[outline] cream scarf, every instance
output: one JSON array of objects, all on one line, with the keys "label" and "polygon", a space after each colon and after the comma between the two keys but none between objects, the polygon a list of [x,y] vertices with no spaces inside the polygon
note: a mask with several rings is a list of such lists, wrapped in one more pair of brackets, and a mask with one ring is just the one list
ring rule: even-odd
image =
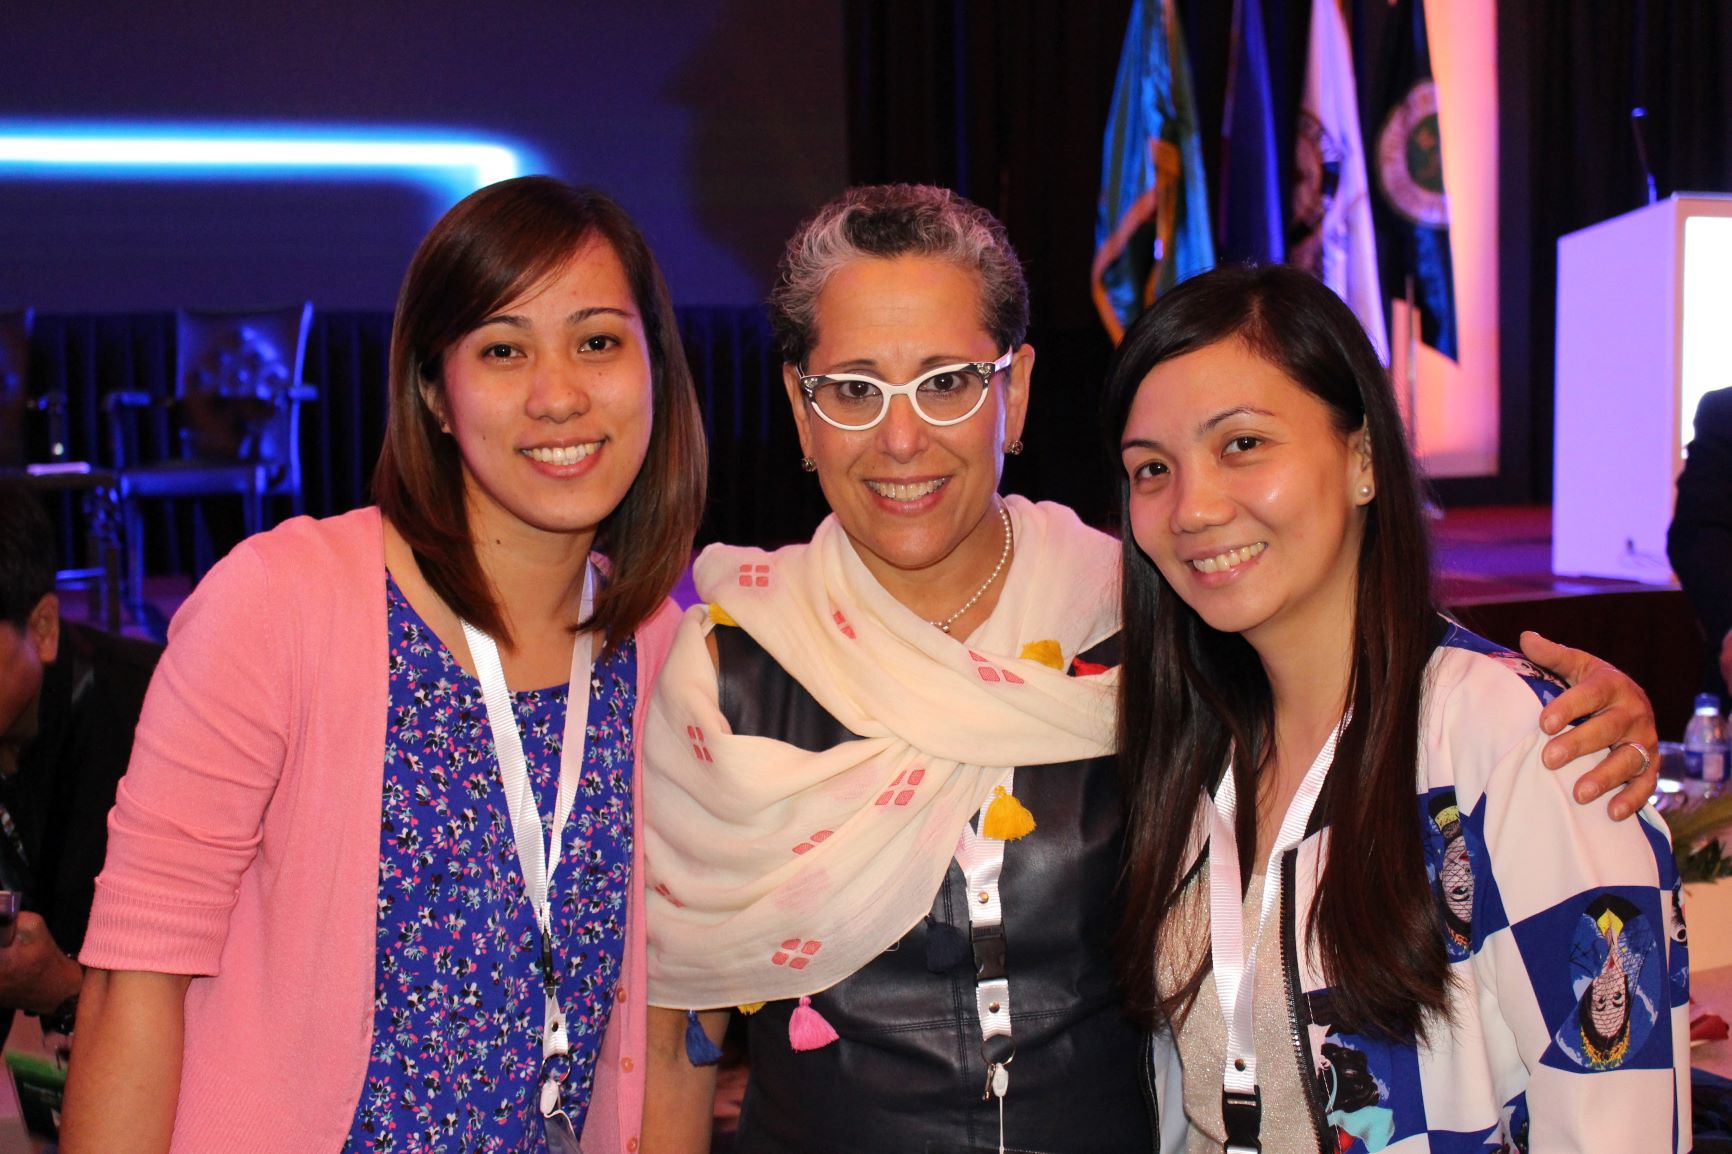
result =
[{"label": "cream scarf", "polygon": [[[965,641],[946,635],[893,599],[872,577],[833,515],[807,543],[773,552],[711,545],[694,566],[697,589],[708,605],[689,609],[654,691],[645,734],[644,828],[649,926],[649,995],[653,1004],[683,1009],[716,1007],[806,995],[840,982],[894,943],[928,912],[965,826],[1011,767],[1075,761],[1110,752],[1115,718],[1111,677],[1067,677],[1070,660],[1118,630],[1118,541],[1088,528],[1068,508],[1009,497],[1016,551],[991,618]],[[837,720],[862,738],[815,754],[769,738],[731,735],[719,709],[716,671],[704,640],[716,617],[737,622]]]}]

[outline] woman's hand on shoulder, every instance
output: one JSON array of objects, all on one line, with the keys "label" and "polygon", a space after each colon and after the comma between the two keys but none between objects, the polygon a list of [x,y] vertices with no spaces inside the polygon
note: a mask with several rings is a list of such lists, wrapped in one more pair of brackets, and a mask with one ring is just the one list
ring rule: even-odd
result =
[{"label": "woman's hand on shoulder", "polygon": [[1542,731],[1554,735],[1542,752],[1543,763],[1552,770],[1600,750],[1607,751],[1596,766],[1574,785],[1575,800],[1586,805],[1620,784],[1624,789],[1609,803],[1610,816],[1620,820],[1635,814],[1652,794],[1657,779],[1658,735],[1651,704],[1645,692],[1628,676],[1609,663],[1586,652],[1556,643],[1530,630],[1521,635],[1522,652],[1529,660],[1558,674],[1571,687],[1543,709],[1540,720]]}]

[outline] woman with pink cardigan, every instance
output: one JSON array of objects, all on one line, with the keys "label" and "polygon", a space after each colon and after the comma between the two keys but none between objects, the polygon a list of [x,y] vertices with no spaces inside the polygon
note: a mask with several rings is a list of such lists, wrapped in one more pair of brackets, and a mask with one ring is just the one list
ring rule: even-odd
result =
[{"label": "woman with pink cardigan", "polygon": [[110,822],[111,839],[81,960],[87,968],[62,1134],[63,1151],[290,1152],[447,1149],[516,1152],[635,1151],[642,1110],[645,979],[637,732],[676,618],[666,597],[687,558],[702,502],[706,457],[696,399],[662,278],[637,228],[607,197],[537,176],[489,186],[454,207],[420,246],[402,289],[392,341],[389,421],[371,508],[323,521],[297,519],[244,543],[209,574],[176,617]]}]

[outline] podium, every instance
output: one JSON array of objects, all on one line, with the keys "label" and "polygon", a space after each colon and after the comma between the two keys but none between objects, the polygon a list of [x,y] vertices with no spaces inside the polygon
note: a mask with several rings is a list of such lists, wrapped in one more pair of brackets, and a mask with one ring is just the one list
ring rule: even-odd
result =
[{"label": "podium", "polygon": [[1564,236],[1559,240],[1552,567],[1555,574],[1605,577],[1654,584],[1673,583],[1664,543],[1675,500],[1675,484],[1701,395],[1732,384],[1732,194],[1680,194]]}]

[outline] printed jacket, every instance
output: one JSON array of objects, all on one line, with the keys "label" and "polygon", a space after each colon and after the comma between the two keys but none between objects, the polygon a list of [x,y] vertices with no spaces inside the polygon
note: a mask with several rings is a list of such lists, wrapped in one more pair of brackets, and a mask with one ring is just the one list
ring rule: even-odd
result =
[{"label": "printed jacket", "polygon": [[[1678,881],[1664,824],[1651,810],[1620,824],[1606,816],[1606,799],[1581,807],[1570,796],[1575,781],[1599,759],[1589,757],[1555,772],[1542,766],[1538,711],[1563,688],[1522,658],[1450,623],[1430,662],[1422,721],[1416,818],[1422,825],[1428,874],[1442,919],[1452,974],[1453,1025],[1438,1025],[1428,1044],[1392,1043],[1350,1033],[1333,1025],[1329,977],[1298,929],[1306,924],[1329,846],[1328,829],[1314,830],[1282,860],[1281,951],[1294,1060],[1300,1062],[1320,1151],[1330,1154],[1510,1151],[1618,1151],[1627,1154],[1689,1150],[1688,967]],[[1206,846],[1206,830],[1199,826],[1194,842]]]}]

